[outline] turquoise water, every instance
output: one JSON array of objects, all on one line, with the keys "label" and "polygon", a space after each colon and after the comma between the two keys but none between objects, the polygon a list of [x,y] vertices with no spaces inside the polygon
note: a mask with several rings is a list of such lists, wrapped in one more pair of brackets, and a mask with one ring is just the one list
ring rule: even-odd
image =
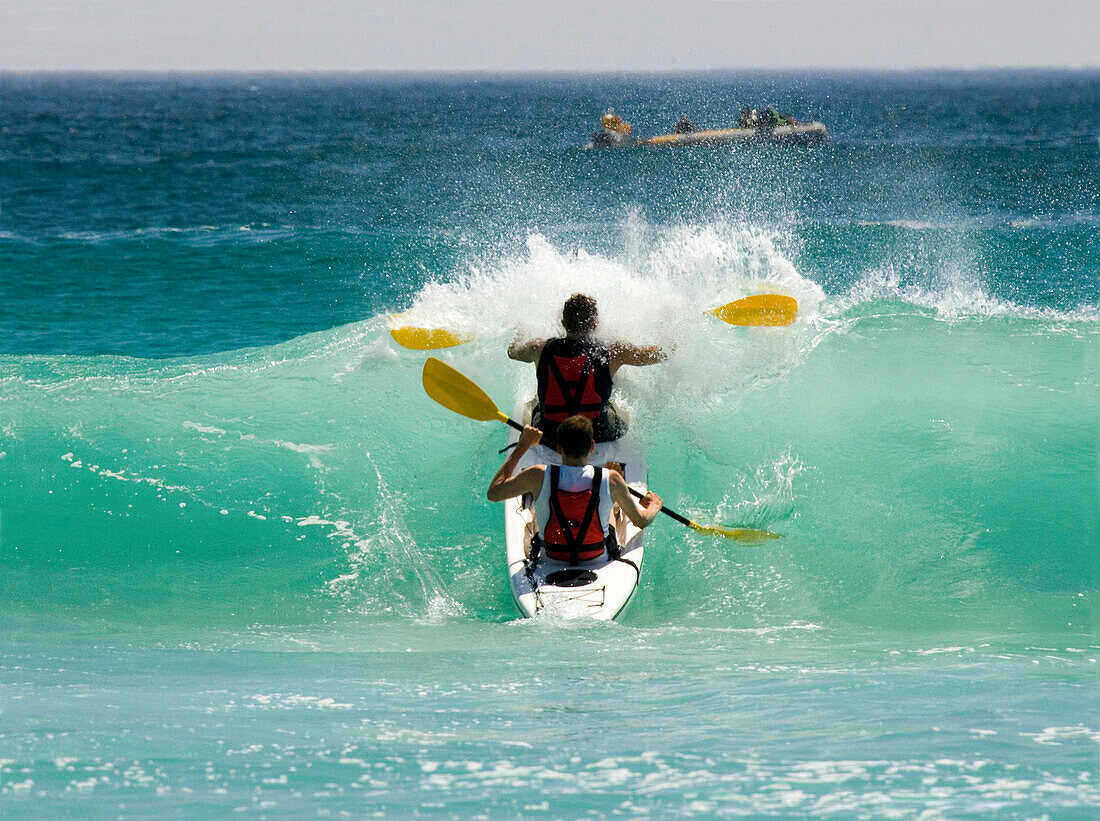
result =
[{"label": "turquoise water", "polygon": [[[779,816],[884,817],[1090,817],[1100,799],[1100,643],[1095,618],[1100,576],[1100,74],[967,74],[572,78],[2,77],[0,87],[0,814],[10,818]],[[533,389],[533,370],[503,355],[515,333],[551,333],[563,297],[580,288],[596,295],[607,334],[667,347],[668,363],[623,373],[617,385],[648,451],[651,484],[673,508],[700,522],[774,529],[783,539],[751,547],[703,536],[662,517],[649,533],[641,591],[621,624],[516,619],[505,576],[500,508],[483,500],[506,429],[460,418],[429,401],[419,385],[424,354],[395,346],[385,320],[395,310],[472,333],[472,342],[439,353],[507,409]],[[605,106],[614,105],[643,134],[664,132],[684,110],[702,126],[732,123],[741,105],[762,102],[830,125],[827,145],[587,152],[581,148]],[[761,290],[798,297],[801,317],[790,329],[733,329],[705,311]]]}]

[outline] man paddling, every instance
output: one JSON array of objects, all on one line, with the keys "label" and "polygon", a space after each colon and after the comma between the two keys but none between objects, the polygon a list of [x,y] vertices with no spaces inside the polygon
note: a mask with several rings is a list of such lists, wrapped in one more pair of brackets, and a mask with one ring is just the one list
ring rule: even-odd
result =
[{"label": "man paddling", "polygon": [[541,441],[542,432],[531,425],[525,426],[517,445],[494,476],[486,493],[489,501],[500,501],[527,494],[534,500],[539,542],[531,548],[542,547],[549,558],[574,564],[600,558],[606,548],[614,558],[618,547],[610,524],[613,504],[618,504],[629,519],[640,528],[645,528],[655,519],[663,504],[661,497],[648,491],[639,504],[631,494],[625,480],[617,470],[590,466],[587,459],[595,447],[592,422],[586,416],[574,415],[557,425],[557,446],[562,465],[536,464],[512,475],[524,454]]},{"label": "man paddling", "polygon": [[507,353],[512,360],[535,363],[538,383],[538,405],[533,422],[545,434],[553,438],[559,424],[571,415],[580,414],[592,420],[596,443],[612,441],[624,435],[625,426],[610,407],[613,376],[622,365],[642,366],[662,362],[668,357],[658,345],[641,346],[620,342],[604,345],[591,337],[599,325],[595,299],[576,292],[563,304],[562,323],[566,333],[564,338],[521,340],[517,337],[511,344]]}]

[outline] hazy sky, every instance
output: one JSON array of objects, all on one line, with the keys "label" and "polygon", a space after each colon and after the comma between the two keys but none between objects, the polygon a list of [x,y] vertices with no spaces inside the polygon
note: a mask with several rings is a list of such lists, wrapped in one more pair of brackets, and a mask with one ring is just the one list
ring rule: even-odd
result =
[{"label": "hazy sky", "polygon": [[541,0],[307,0],[0,0],[0,70],[244,70],[335,71],[388,70],[441,71],[655,71],[735,68],[889,68],[1045,66],[1100,67],[1100,0],[675,0]]}]

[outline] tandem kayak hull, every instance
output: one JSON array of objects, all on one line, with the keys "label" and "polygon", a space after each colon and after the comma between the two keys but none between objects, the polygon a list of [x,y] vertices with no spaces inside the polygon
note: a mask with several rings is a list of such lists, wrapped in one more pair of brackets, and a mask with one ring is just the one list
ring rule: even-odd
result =
[{"label": "tandem kayak hull", "polygon": [[[620,618],[626,613],[636,594],[643,565],[643,531],[631,522],[618,510],[611,516],[620,547],[620,557],[613,559],[607,556],[574,565],[540,556],[535,563],[530,562],[531,538],[537,531],[533,506],[523,497],[505,501],[505,532],[507,568],[513,599],[520,614],[525,617],[533,617],[541,613],[563,618],[592,618],[605,621]],[[597,445],[590,463],[602,466],[607,460],[623,463],[626,481],[644,495],[647,470],[644,455],[629,433],[620,440]],[[516,471],[535,464],[560,464],[559,454],[541,445],[524,454]],[[530,403],[518,408],[514,418],[530,419]],[[512,430],[508,441],[513,444],[518,438],[518,432]]]}]

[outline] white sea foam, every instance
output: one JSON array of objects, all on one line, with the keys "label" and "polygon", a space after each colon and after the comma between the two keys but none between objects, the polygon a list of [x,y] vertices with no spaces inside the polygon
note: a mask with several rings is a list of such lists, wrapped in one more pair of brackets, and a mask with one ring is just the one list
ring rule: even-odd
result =
[{"label": "white sea foam", "polygon": [[181,425],[186,429],[193,430],[200,433],[223,435],[227,432],[223,429],[211,426],[207,426],[185,420]]},{"label": "white sea foam", "polygon": [[[64,461],[68,462],[72,468],[85,468],[101,477],[129,483],[148,485],[159,491],[178,493],[191,493],[190,489],[184,486],[169,483],[157,477],[139,476],[125,470],[115,470],[95,464],[85,465],[83,461],[75,457],[73,452],[68,452],[59,457]],[[154,465],[152,469],[156,469],[160,466]]]},{"label": "white sea foam", "polygon": [[778,235],[772,230],[740,223],[713,223],[653,228],[634,215],[622,225],[621,251],[596,253],[581,247],[557,248],[541,234],[529,235],[525,255],[472,262],[466,274],[448,282],[431,282],[422,289],[405,318],[410,324],[440,326],[480,336],[509,336],[514,332],[537,337],[560,333],[560,306],[570,294],[580,290],[594,297],[600,306],[601,333],[612,337],[635,338],[643,328],[648,339],[671,344],[685,327],[703,327],[707,311],[732,300],[759,292],[782,292],[798,297],[803,313],[811,312],[823,295],[819,287],[801,276],[781,249]]},{"label": "white sea foam", "polygon": [[[782,232],[746,223],[725,221],[653,227],[634,214],[620,225],[616,249],[598,251],[577,247],[557,247],[540,233],[528,236],[525,253],[473,262],[464,276],[425,285],[404,317],[409,324],[442,327],[474,337],[472,343],[448,350],[443,356],[462,356],[489,346],[499,352],[514,338],[544,338],[561,333],[560,307],[571,293],[584,292],[597,299],[600,315],[599,337],[659,345],[670,355],[663,367],[621,370],[615,380],[632,402],[650,408],[662,408],[673,418],[682,417],[686,408],[694,409],[774,383],[798,365],[838,323],[819,314],[824,291],[799,271],[788,253]],[[721,305],[759,292],[793,295],[799,302],[799,317],[792,326],[780,328],[738,328],[724,324],[708,312]],[[512,395],[533,390],[533,371],[506,368],[491,375],[513,374]],[[652,424],[653,413],[640,414]],[[484,360],[469,359],[473,368]],[[475,380],[486,375],[469,372]]]},{"label": "white sea foam", "polygon": [[284,440],[274,440],[273,444],[277,447],[288,450],[292,452],[307,455],[309,458],[310,467],[314,469],[322,469],[324,465],[320,457],[325,454],[331,451],[333,446],[328,444],[320,445],[296,443]]},{"label": "white sea foam", "polygon": [[959,319],[971,317],[1007,317],[1068,322],[1088,322],[1100,320],[1100,305],[1086,305],[1067,311],[1044,307],[1024,306],[990,294],[976,271],[968,269],[961,261],[951,266],[938,268],[931,267],[918,273],[889,263],[871,269],[852,287],[844,298],[837,300],[836,307],[842,312],[862,304],[883,300],[900,302],[933,311],[937,316],[947,319]]},{"label": "white sea foam", "polygon": [[328,444],[323,445],[303,444],[296,443],[284,440],[276,440],[272,443],[277,446],[291,451],[304,454],[315,455],[323,454],[328,452],[332,449],[332,445]]}]

